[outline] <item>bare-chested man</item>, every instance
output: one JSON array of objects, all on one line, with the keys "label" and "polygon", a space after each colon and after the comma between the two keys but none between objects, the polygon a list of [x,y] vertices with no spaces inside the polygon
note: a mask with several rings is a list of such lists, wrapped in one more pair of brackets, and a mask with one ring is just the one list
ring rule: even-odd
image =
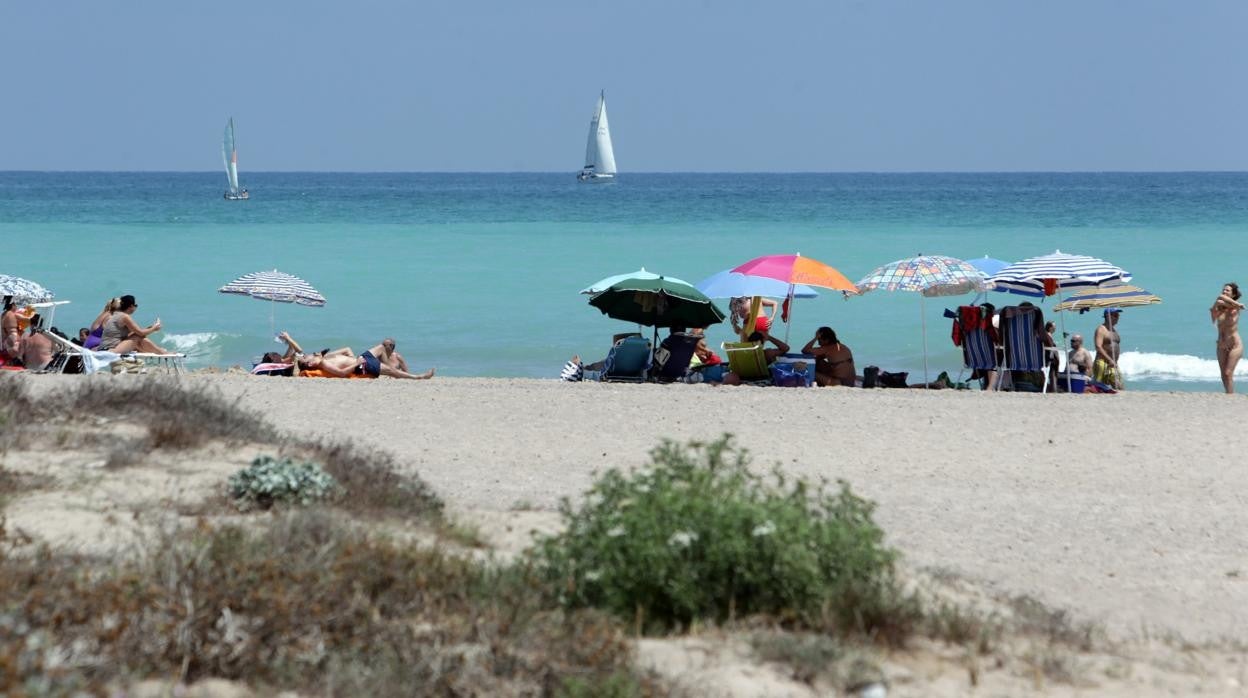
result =
[{"label": "bare-chested man", "polygon": [[435,370],[431,369],[424,373],[419,375],[411,373],[405,360],[395,349],[396,345],[394,338],[386,338],[381,343],[362,353],[359,358],[361,368],[363,372],[374,377],[383,376],[406,379],[428,379],[434,376]]},{"label": "bare-chested man", "polygon": [[37,313],[31,320],[28,336],[24,338],[21,345],[23,365],[29,370],[34,371],[44,370],[51,362],[53,357],[53,346],[51,340],[39,332],[39,317]]},{"label": "bare-chested man", "polygon": [[1210,309],[1210,316],[1218,331],[1217,348],[1217,356],[1224,390],[1228,394],[1234,394],[1234,372],[1239,361],[1243,354],[1243,345],[1237,329],[1239,315],[1245,306],[1239,300],[1241,294],[1236,283],[1232,282],[1224,285],[1219,296]]},{"label": "bare-chested man", "polygon": [[1123,390],[1123,382],[1118,363],[1121,341],[1117,326],[1122,311],[1121,308],[1111,307],[1104,310],[1104,323],[1097,328],[1094,338],[1096,355],[1093,365],[1093,380],[1108,385],[1116,390]]},{"label": "bare-chested man", "polygon": [[1068,362],[1072,370],[1076,371],[1087,376],[1092,375],[1093,363],[1093,359],[1092,355],[1083,344],[1083,337],[1079,334],[1074,334],[1071,338],[1071,349],[1068,353]]},{"label": "bare-chested man", "polygon": [[319,352],[296,359],[297,367],[300,372],[309,371],[318,371],[326,377],[341,378],[349,378],[356,374],[360,373],[360,357],[352,356],[339,350],[332,352]]}]

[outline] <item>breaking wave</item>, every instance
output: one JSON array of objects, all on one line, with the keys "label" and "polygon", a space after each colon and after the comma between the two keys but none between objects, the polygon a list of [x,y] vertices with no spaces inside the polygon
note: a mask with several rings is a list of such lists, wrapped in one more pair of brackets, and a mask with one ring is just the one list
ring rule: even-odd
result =
[{"label": "breaking wave", "polygon": [[[1220,371],[1216,359],[1203,358],[1191,355],[1142,352],[1124,352],[1120,358],[1119,364],[1125,377],[1193,382],[1220,382]],[[1235,376],[1248,376],[1248,361],[1241,361],[1235,371]]]}]

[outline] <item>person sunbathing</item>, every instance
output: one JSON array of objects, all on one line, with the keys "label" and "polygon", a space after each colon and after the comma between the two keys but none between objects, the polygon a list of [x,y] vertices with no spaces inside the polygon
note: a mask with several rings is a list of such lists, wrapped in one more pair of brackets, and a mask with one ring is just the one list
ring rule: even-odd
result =
[{"label": "person sunbathing", "polygon": [[21,345],[21,332],[17,307],[12,296],[4,296],[2,316],[0,314],[0,358],[13,362],[19,362],[22,356]]},{"label": "person sunbathing", "polygon": [[393,338],[385,338],[381,343],[362,353],[359,358],[361,370],[372,377],[384,376],[403,379],[415,379],[419,380],[433,378],[436,369],[431,369],[424,373],[419,375],[411,373],[405,360],[395,349],[397,344]]},{"label": "person sunbathing", "polygon": [[163,355],[173,353],[168,351],[151,341],[147,337],[163,329],[159,318],[149,327],[140,327],[134,320],[132,316],[138,307],[135,297],[131,295],[124,295],[119,298],[119,310],[113,313],[104,323],[98,350],[123,354],[139,352]]},{"label": "person sunbathing", "polygon": [[29,335],[23,339],[21,346],[22,350],[22,362],[27,370],[36,371],[42,370],[50,364],[53,358],[53,342],[40,332],[40,317],[37,313],[31,319],[29,327]]},{"label": "person sunbathing", "polygon": [[360,357],[350,356],[337,352],[319,353],[304,355],[295,359],[296,369],[295,375],[301,375],[307,377],[345,378],[360,377],[375,377],[364,375],[359,371]]}]

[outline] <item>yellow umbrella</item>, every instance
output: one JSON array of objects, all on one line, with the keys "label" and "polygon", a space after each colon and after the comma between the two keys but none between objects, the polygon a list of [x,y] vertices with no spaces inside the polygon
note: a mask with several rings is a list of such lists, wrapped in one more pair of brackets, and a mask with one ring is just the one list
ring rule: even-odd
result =
[{"label": "yellow umbrella", "polygon": [[1087,289],[1071,296],[1054,307],[1055,311],[1077,310],[1082,311],[1101,308],[1141,306],[1162,303],[1161,298],[1141,288],[1132,285],[1117,283]]}]

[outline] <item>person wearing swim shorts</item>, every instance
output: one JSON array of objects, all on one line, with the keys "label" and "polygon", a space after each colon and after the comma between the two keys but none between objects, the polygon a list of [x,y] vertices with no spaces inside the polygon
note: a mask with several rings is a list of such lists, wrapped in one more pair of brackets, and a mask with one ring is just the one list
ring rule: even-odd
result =
[{"label": "person wearing swim shorts", "polygon": [[802,353],[815,356],[816,383],[820,386],[841,386],[854,387],[857,380],[852,352],[846,345],[840,343],[835,332],[827,326],[818,328],[814,337],[802,348]]},{"label": "person wearing swim shorts", "polygon": [[383,376],[404,379],[415,379],[419,380],[433,378],[436,369],[431,369],[424,373],[419,375],[411,373],[405,360],[395,349],[397,344],[393,338],[386,338],[379,344],[364,352],[360,356],[360,369],[363,373],[374,377]]},{"label": "person wearing swim shorts", "polygon": [[1123,379],[1118,365],[1121,341],[1117,326],[1122,310],[1121,308],[1112,307],[1104,310],[1104,323],[1097,328],[1094,338],[1096,356],[1093,366],[1093,380],[1119,390],[1124,390]]},{"label": "person wearing swim shorts", "polygon": [[1246,307],[1239,301],[1241,294],[1237,284],[1231,282],[1224,285],[1220,294],[1210,309],[1210,316],[1218,331],[1217,346],[1217,355],[1222,383],[1227,394],[1234,394],[1234,372],[1243,354],[1243,344],[1237,330],[1239,314]]}]

